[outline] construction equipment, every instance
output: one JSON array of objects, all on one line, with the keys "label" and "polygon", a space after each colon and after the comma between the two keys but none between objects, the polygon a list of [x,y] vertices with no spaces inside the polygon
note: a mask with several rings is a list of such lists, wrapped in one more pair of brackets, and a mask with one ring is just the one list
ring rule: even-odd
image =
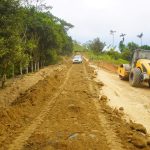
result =
[{"label": "construction equipment", "polygon": [[149,85],[150,88],[150,50],[145,50],[137,49],[139,50],[135,50],[133,56],[131,64],[121,64],[118,68],[117,72],[118,72],[120,79],[124,80],[125,79],[129,79],[129,81],[130,85],[136,87],[141,86],[139,85],[143,82],[147,82]]}]

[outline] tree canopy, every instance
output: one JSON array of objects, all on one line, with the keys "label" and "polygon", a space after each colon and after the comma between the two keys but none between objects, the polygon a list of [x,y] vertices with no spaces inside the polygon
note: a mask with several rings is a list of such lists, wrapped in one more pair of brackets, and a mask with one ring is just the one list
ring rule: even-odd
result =
[{"label": "tree canopy", "polygon": [[0,72],[1,76],[8,74],[10,75],[10,71],[12,67],[15,73],[19,72],[19,68],[23,69],[32,70],[30,71],[36,70],[44,65],[47,65],[57,60],[57,56],[60,55],[68,54],[72,53],[73,47],[72,37],[68,36],[67,31],[73,27],[73,25],[53,15],[50,11],[52,7],[47,6],[40,1],[36,2],[37,1],[21,0],[1,0],[0,3]]},{"label": "tree canopy", "polygon": [[91,49],[94,53],[98,53],[102,52],[103,48],[104,50],[105,45],[106,44],[102,42],[99,38],[95,38],[93,41],[89,41],[87,45],[88,45],[89,49]]}]

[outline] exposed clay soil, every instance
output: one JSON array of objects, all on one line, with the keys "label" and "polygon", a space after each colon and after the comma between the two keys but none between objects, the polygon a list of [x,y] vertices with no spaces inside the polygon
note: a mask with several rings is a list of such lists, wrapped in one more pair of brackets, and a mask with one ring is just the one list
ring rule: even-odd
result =
[{"label": "exposed clay soil", "polygon": [[3,89],[0,88],[0,107],[7,107],[12,102],[26,91],[31,88],[31,87],[37,83],[39,82],[37,81],[43,80],[48,76],[55,70],[60,69],[64,67],[63,65],[52,65],[48,67],[46,67],[44,68],[39,71],[34,73],[30,73],[26,75],[18,76],[17,77],[13,79],[9,79],[7,80],[5,88]]},{"label": "exposed clay soil", "polygon": [[85,63],[81,64],[76,64],[72,65],[71,63],[60,69],[57,69],[50,74],[43,80],[41,80],[35,85],[22,94],[8,106],[0,109],[0,116],[1,120],[0,125],[0,149],[5,150],[30,150],[34,149],[47,150],[98,150],[134,150],[142,148],[146,150],[150,149],[149,144],[149,138],[145,128],[140,125],[132,123],[127,123],[123,118],[124,112],[122,108],[119,110],[110,108],[107,104],[109,100],[106,95],[98,95],[104,86],[102,82],[96,82],[95,79],[96,76],[94,70]]},{"label": "exposed clay soil", "polygon": [[115,73],[117,73],[117,65],[112,64],[107,62],[99,61],[100,62],[95,62],[95,63],[97,66],[109,71]]}]

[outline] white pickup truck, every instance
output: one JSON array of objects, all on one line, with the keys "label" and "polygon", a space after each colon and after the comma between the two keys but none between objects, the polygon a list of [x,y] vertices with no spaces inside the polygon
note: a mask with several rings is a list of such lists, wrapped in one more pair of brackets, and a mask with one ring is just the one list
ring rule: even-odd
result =
[{"label": "white pickup truck", "polygon": [[82,63],[83,59],[81,55],[75,55],[72,60],[73,63]]}]

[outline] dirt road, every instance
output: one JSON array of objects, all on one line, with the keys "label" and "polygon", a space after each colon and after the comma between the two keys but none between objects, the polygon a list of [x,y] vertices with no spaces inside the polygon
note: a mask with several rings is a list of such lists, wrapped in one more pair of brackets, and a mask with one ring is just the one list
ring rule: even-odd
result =
[{"label": "dirt road", "polygon": [[98,74],[97,79],[103,81],[105,85],[103,89],[103,93],[107,95],[110,100],[109,103],[111,106],[119,108],[119,107],[123,107],[127,118],[139,123],[143,124],[147,129],[150,134],[150,89],[147,84],[140,85],[142,86],[138,88],[132,87],[130,86],[128,81],[124,81],[119,79],[117,74],[115,74],[101,68],[97,68],[96,66],[93,66],[97,71]]},{"label": "dirt road", "polygon": [[132,124],[132,126],[122,119],[123,112],[115,109],[111,109],[107,104],[107,96],[98,94],[104,85],[100,82],[95,82],[93,78],[95,79],[94,70],[85,63],[81,64],[76,64],[72,65],[71,63],[62,69],[56,70],[49,76],[43,80],[38,82],[37,84],[23,94],[10,105],[6,108],[0,109],[0,116],[1,120],[0,125],[0,149],[5,150],[135,150],[141,148],[145,150],[149,149],[149,140],[145,130],[140,125],[140,129]]}]

